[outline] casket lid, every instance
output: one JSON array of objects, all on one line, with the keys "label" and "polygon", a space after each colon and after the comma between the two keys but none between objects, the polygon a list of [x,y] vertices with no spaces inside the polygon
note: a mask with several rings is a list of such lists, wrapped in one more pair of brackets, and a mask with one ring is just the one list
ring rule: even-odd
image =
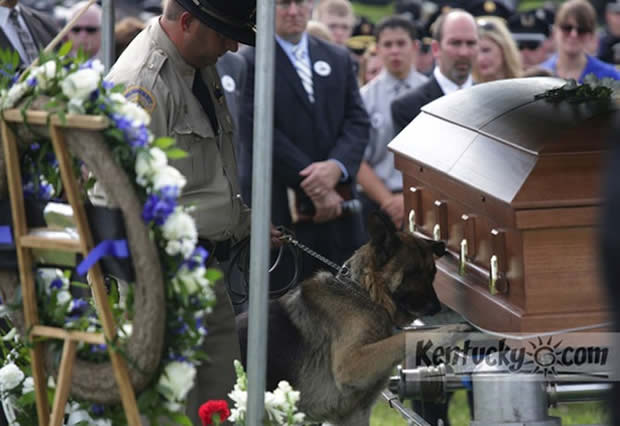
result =
[{"label": "casket lid", "polygon": [[565,84],[561,79],[543,77],[503,80],[474,86],[440,98],[424,107],[421,113],[388,145],[396,154],[433,168],[450,177],[517,208],[563,205],[590,205],[599,203],[599,187],[600,151],[604,148],[607,133],[617,112],[605,102],[574,104],[567,102],[551,103],[543,99],[535,99],[536,95]]}]

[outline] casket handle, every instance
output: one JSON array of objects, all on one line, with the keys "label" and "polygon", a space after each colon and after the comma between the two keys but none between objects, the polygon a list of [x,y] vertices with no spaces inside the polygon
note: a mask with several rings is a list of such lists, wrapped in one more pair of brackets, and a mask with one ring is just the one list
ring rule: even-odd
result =
[{"label": "casket handle", "polygon": [[416,222],[416,216],[415,209],[411,209],[409,213],[408,219],[409,221],[409,230],[412,234],[415,233],[416,229],[416,225],[415,220]]},{"label": "casket handle", "polygon": [[498,294],[497,286],[497,282],[499,278],[499,272],[498,259],[496,255],[492,255],[490,259],[490,269],[489,290],[492,296]]},{"label": "casket handle", "polygon": [[436,223],[433,228],[433,236],[435,240],[440,240],[444,241],[448,239],[448,219],[447,204],[445,201],[437,200],[434,201],[435,213],[435,219]]},{"label": "casket handle", "polygon": [[468,243],[466,238],[463,238],[460,243],[459,262],[459,274],[464,276],[468,253]]}]

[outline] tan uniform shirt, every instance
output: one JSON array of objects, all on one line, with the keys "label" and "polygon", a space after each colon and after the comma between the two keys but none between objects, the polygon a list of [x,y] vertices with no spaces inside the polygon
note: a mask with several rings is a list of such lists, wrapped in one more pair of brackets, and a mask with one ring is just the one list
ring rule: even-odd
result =
[{"label": "tan uniform shirt", "polygon": [[195,68],[185,62],[160,25],[159,20],[151,20],[147,27],[127,48],[109,73],[106,80],[125,85],[127,97],[144,107],[151,115],[150,129],[156,137],[169,136],[175,138],[177,146],[189,153],[188,157],[170,162],[188,179],[180,202],[195,206],[194,215],[200,237],[221,241],[232,237],[237,240],[249,235],[250,211],[241,199],[232,137],[233,127],[215,66],[209,66],[201,70],[203,79],[211,94],[220,128],[219,136],[215,134],[205,112],[191,90],[195,75]]}]

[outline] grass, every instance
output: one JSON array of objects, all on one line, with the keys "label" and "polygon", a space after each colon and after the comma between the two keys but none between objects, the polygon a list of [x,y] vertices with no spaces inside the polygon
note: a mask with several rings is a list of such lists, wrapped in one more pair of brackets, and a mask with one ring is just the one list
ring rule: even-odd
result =
[{"label": "grass", "polygon": [[[577,404],[566,404],[549,410],[549,414],[553,416],[561,417],[563,425],[609,424],[608,413],[607,407],[602,403],[579,403]],[[373,409],[371,420],[371,426],[406,426],[406,422],[395,410],[391,409],[382,398]],[[468,426],[470,421],[469,410],[467,403],[465,391],[457,391],[454,395],[450,403],[449,410],[449,418],[452,426]]]},{"label": "grass", "polygon": [[364,16],[373,22],[377,22],[383,17],[392,15],[394,11],[394,7],[393,3],[384,6],[370,5],[353,2],[352,4],[356,16]]}]

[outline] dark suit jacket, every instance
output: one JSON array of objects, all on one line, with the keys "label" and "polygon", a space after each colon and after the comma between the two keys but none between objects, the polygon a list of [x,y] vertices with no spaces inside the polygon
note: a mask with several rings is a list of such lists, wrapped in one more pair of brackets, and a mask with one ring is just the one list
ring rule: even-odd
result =
[{"label": "dark suit jacket", "polygon": [[427,82],[415,89],[400,96],[393,101],[391,105],[391,109],[394,126],[395,134],[397,134],[405,128],[419,113],[422,107],[428,103],[444,95],[442,89],[433,75]]},{"label": "dark suit jacket", "polygon": [[[216,67],[222,83],[222,89],[224,93],[227,105],[234,124],[233,142],[237,158],[240,154],[239,149],[239,117],[242,98],[246,81],[247,66],[244,57],[237,53],[232,52],[228,52],[218,59]],[[234,88],[230,85],[230,81],[234,81]]]},{"label": "dark suit jacket", "polygon": [[[276,74],[274,116],[273,219],[275,224],[290,224],[285,188],[298,188],[302,180],[299,172],[313,162],[331,159],[338,159],[346,168],[350,177],[354,178],[357,173],[369,135],[369,120],[360,96],[350,57],[343,49],[308,35],[310,60],[313,65],[313,83],[315,103],[311,104],[294,67],[282,48],[276,42]],[[246,186],[251,183],[251,162],[252,145],[254,74],[255,60],[253,47],[241,51],[248,64],[248,76],[241,117],[240,131],[245,154],[242,160],[243,178]],[[321,76],[314,71],[314,64],[320,61],[327,63],[331,69],[329,75]]]},{"label": "dark suit jacket", "polygon": [[[299,172],[313,162],[335,159],[344,164],[353,185],[369,136],[369,120],[360,96],[351,58],[345,49],[312,37],[308,35],[308,48],[313,75],[314,105],[310,102],[293,65],[282,48],[276,42],[275,78],[272,207],[272,224],[290,227],[291,223],[286,188],[298,188],[302,180]],[[248,76],[240,121],[240,134],[243,151],[240,159],[241,183],[245,200],[250,202],[252,149],[254,74],[255,65],[254,48],[246,48],[240,53],[246,58],[248,66]],[[322,227],[313,224],[308,226],[316,235],[326,231],[329,241],[305,241],[313,248],[326,256],[342,243],[348,247],[341,250],[340,257],[352,254],[351,247],[358,246],[361,219],[357,215],[342,218],[328,223],[333,226]],[[323,67],[322,75],[316,73],[317,63]],[[301,228],[295,227],[299,237]]]},{"label": "dark suit jacket", "polygon": [[[55,21],[50,17],[33,9],[20,4],[21,14],[39,50],[41,50],[46,47],[59,31]],[[0,48],[3,49],[14,48],[2,29],[0,27]],[[25,66],[21,62],[21,57],[20,60],[20,67]]]}]

